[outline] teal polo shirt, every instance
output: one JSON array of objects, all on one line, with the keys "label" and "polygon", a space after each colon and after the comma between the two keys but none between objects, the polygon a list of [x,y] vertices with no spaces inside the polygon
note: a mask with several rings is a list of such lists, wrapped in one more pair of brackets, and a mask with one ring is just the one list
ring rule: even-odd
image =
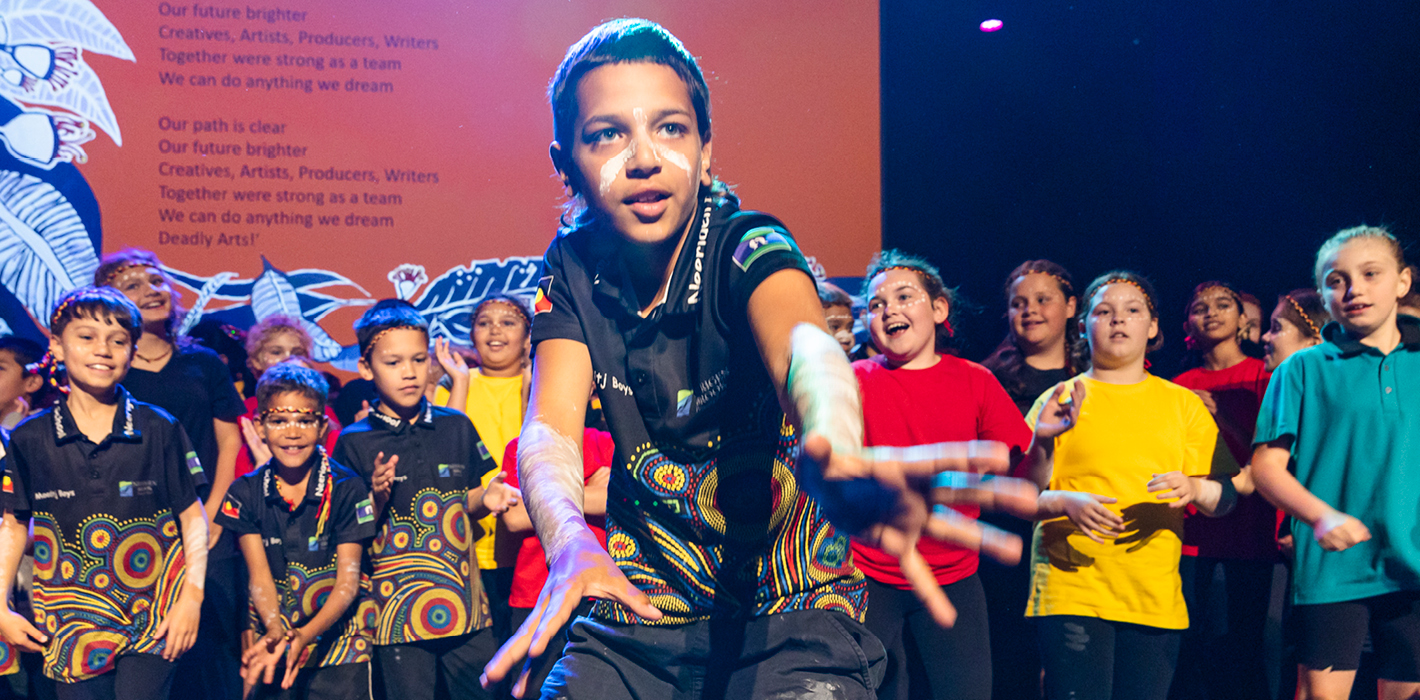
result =
[{"label": "teal polo shirt", "polygon": [[1302,485],[1329,505],[1360,520],[1371,532],[1373,538],[1341,552],[1326,552],[1316,541],[1310,526],[1295,520],[1292,527],[1296,547],[1293,591],[1295,604],[1324,604],[1368,598],[1397,591],[1420,589],[1420,319],[1400,315],[1401,344],[1387,356],[1348,337],[1336,322],[1323,328],[1324,343],[1291,355],[1273,375],[1260,411],[1254,444],[1292,436],[1292,469]]}]

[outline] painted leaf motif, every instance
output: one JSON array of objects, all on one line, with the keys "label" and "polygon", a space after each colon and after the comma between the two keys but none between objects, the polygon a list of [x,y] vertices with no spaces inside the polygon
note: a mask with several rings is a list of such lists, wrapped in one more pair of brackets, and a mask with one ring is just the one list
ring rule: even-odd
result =
[{"label": "painted leaf motif", "polygon": [[87,50],[134,62],[135,56],[118,31],[95,5],[87,0],[0,0],[0,15],[8,29],[7,44],[65,42],[71,43]]},{"label": "painted leaf motif", "polygon": [[67,199],[46,182],[32,176],[10,171],[0,171],[0,281],[44,327],[48,327],[49,315],[58,297],[76,287],[91,283],[99,261],[94,245],[77,212]]},{"label": "painted leaf motif", "polygon": [[501,292],[530,297],[535,290],[541,267],[541,257],[510,257],[506,259],[473,260],[468,266],[457,266],[440,275],[427,285],[413,304],[430,324],[430,335],[448,337],[462,341],[468,338],[471,330],[470,312],[489,292]]},{"label": "painted leaf motif", "polygon": [[56,90],[50,81],[33,81],[28,88],[0,80],[0,93],[22,103],[64,108],[89,121],[91,125],[99,128],[109,135],[118,146],[122,146],[122,138],[116,118],[98,76],[82,59],[75,62],[76,74],[62,89]]},{"label": "painted leaf motif", "polygon": [[217,290],[228,280],[236,276],[234,272],[222,272],[208,280],[201,289],[198,296],[191,309],[188,310],[175,334],[179,336],[187,334],[203,318],[205,307]]},{"label": "painted leaf motif", "polygon": [[[225,281],[212,292],[211,298],[226,301],[246,301],[251,295],[251,290],[254,280],[248,279],[231,279]],[[206,286],[213,278],[190,274],[164,265],[163,271],[169,278],[190,290],[201,293],[205,290]]]},{"label": "painted leaf motif", "polygon": [[312,358],[320,362],[326,362],[339,356],[343,348],[319,326],[307,320],[303,312],[300,297],[286,274],[275,268],[263,257],[264,272],[252,283],[251,300],[252,311],[257,321],[279,314],[302,320],[304,327],[313,338]]}]

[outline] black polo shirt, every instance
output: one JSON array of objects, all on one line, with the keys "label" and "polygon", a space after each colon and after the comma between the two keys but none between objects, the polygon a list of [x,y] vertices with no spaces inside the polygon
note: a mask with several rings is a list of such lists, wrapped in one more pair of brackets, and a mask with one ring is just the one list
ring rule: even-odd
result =
[{"label": "black polo shirt", "polygon": [[216,352],[198,344],[187,344],[178,346],[168,362],[158,373],[131,367],[121,384],[137,399],[160,407],[176,418],[188,434],[209,481],[213,478],[219,451],[213,424],[214,419],[234,421],[246,413],[244,402],[234,386],[227,366]]},{"label": "black polo shirt", "polygon": [[160,618],[150,612],[155,608],[165,612],[180,590],[183,564],[180,529],[176,516],[198,501],[195,487],[203,482],[202,470],[181,426],[163,409],[137,401],[120,386],[112,432],[96,445],[79,431],[65,401],[26,420],[14,430],[0,486],[0,502],[19,517],[32,516],[35,565],[35,623],[52,635],[45,663],[45,675],[64,682],[83,680],[110,671],[119,655],[126,653],[162,653],[163,642],[152,637]]},{"label": "black polo shirt", "polygon": [[[836,608],[861,619],[864,599],[862,580],[848,555],[847,538],[836,533],[792,476],[798,448],[797,434],[785,419],[747,321],[747,303],[755,288],[774,272],[791,269],[810,272],[790,233],[772,216],[744,210],[701,189],[700,203],[672,272],[665,301],[643,318],[615,233],[593,223],[557,236],[546,253],[532,328],[533,343],[554,338],[575,340],[588,346],[598,392],[617,453],[608,499],[608,547],[626,575],[666,614],[660,624],[674,624],[715,616],[746,616],[808,608]],[[619,606],[600,602],[593,614],[618,621],[638,620]]]},{"label": "black polo shirt", "polygon": [[[234,481],[215,520],[238,536],[256,535],[262,538],[267,563],[281,599],[280,612],[289,630],[306,625],[320,610],[337,580],[336,547],[348,543],[365,544],[375,536],[375,516],[368,487],[357,474],[316,451],[309,462],[310,471],[305,498],[291,507],[280,494],[273,461]],[[372,652],[373,604],[360,611],[368,596],[364,590],[314,646],[307,667],[320,667],[369,661]],[[367,621],[362,612],[370,613]]]},{"label": "black polo shirt", "polygon": [[370,551],[372,567],[372,597],[380,609],[374,641],[381,646],[463,635],[491,625],[471,543],[476,539],[466,512],[467,491],[480,487],[480,476],[496,466],[467,415],[423,401],[414,422],[400,420],[373,409],[366,418],[343,429],[331,457],[355,470],[370,487],[376,455],[399,456],[394,484],[383,513],[376,514],[378,526]]}]

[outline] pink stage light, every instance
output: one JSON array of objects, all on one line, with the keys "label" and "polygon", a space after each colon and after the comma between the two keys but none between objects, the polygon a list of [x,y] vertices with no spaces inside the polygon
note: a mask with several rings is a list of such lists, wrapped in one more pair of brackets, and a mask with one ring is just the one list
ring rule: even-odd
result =
[{"label": "pink stage light", "polygon": [[1003,26],[1003,21],[998,19],[989,19],[980,23],[980,30],[983,32],[994,32],[1000,30]]}]

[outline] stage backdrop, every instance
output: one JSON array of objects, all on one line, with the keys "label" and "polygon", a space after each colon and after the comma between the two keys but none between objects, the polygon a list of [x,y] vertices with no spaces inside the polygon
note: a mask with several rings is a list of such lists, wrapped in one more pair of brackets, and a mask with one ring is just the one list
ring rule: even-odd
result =
[{"label": "stage backdrop", "polygon": [[13,332],[36,336],[57,294],[90,280],[101,253],[132,245],[155,251],[184,288],[184,305],[240,326],[275,312],[300,312],[319,339],[318,358],[351,367],[352,320],[376,299],[398,295],[418,305],[441,332],[466,337],[468,308],[490,290],[532,292],[539,259],[556,229],[561,193],[546,153],[552,132],[545,85],[569,44],[605,18],[640,15],[665,24],[700,58],[713,94],[714,172],[736,186],[746,205],[783,218],[804,249],[831,275],[859,274],[880,240],[878,10],[876,1],[822,2],[545,0],[489,1],[284,0],[272,3],[131,0],[0,0],[0,92],[7,100],[0,108],[0,272],[5,288],[0,309]]}]

